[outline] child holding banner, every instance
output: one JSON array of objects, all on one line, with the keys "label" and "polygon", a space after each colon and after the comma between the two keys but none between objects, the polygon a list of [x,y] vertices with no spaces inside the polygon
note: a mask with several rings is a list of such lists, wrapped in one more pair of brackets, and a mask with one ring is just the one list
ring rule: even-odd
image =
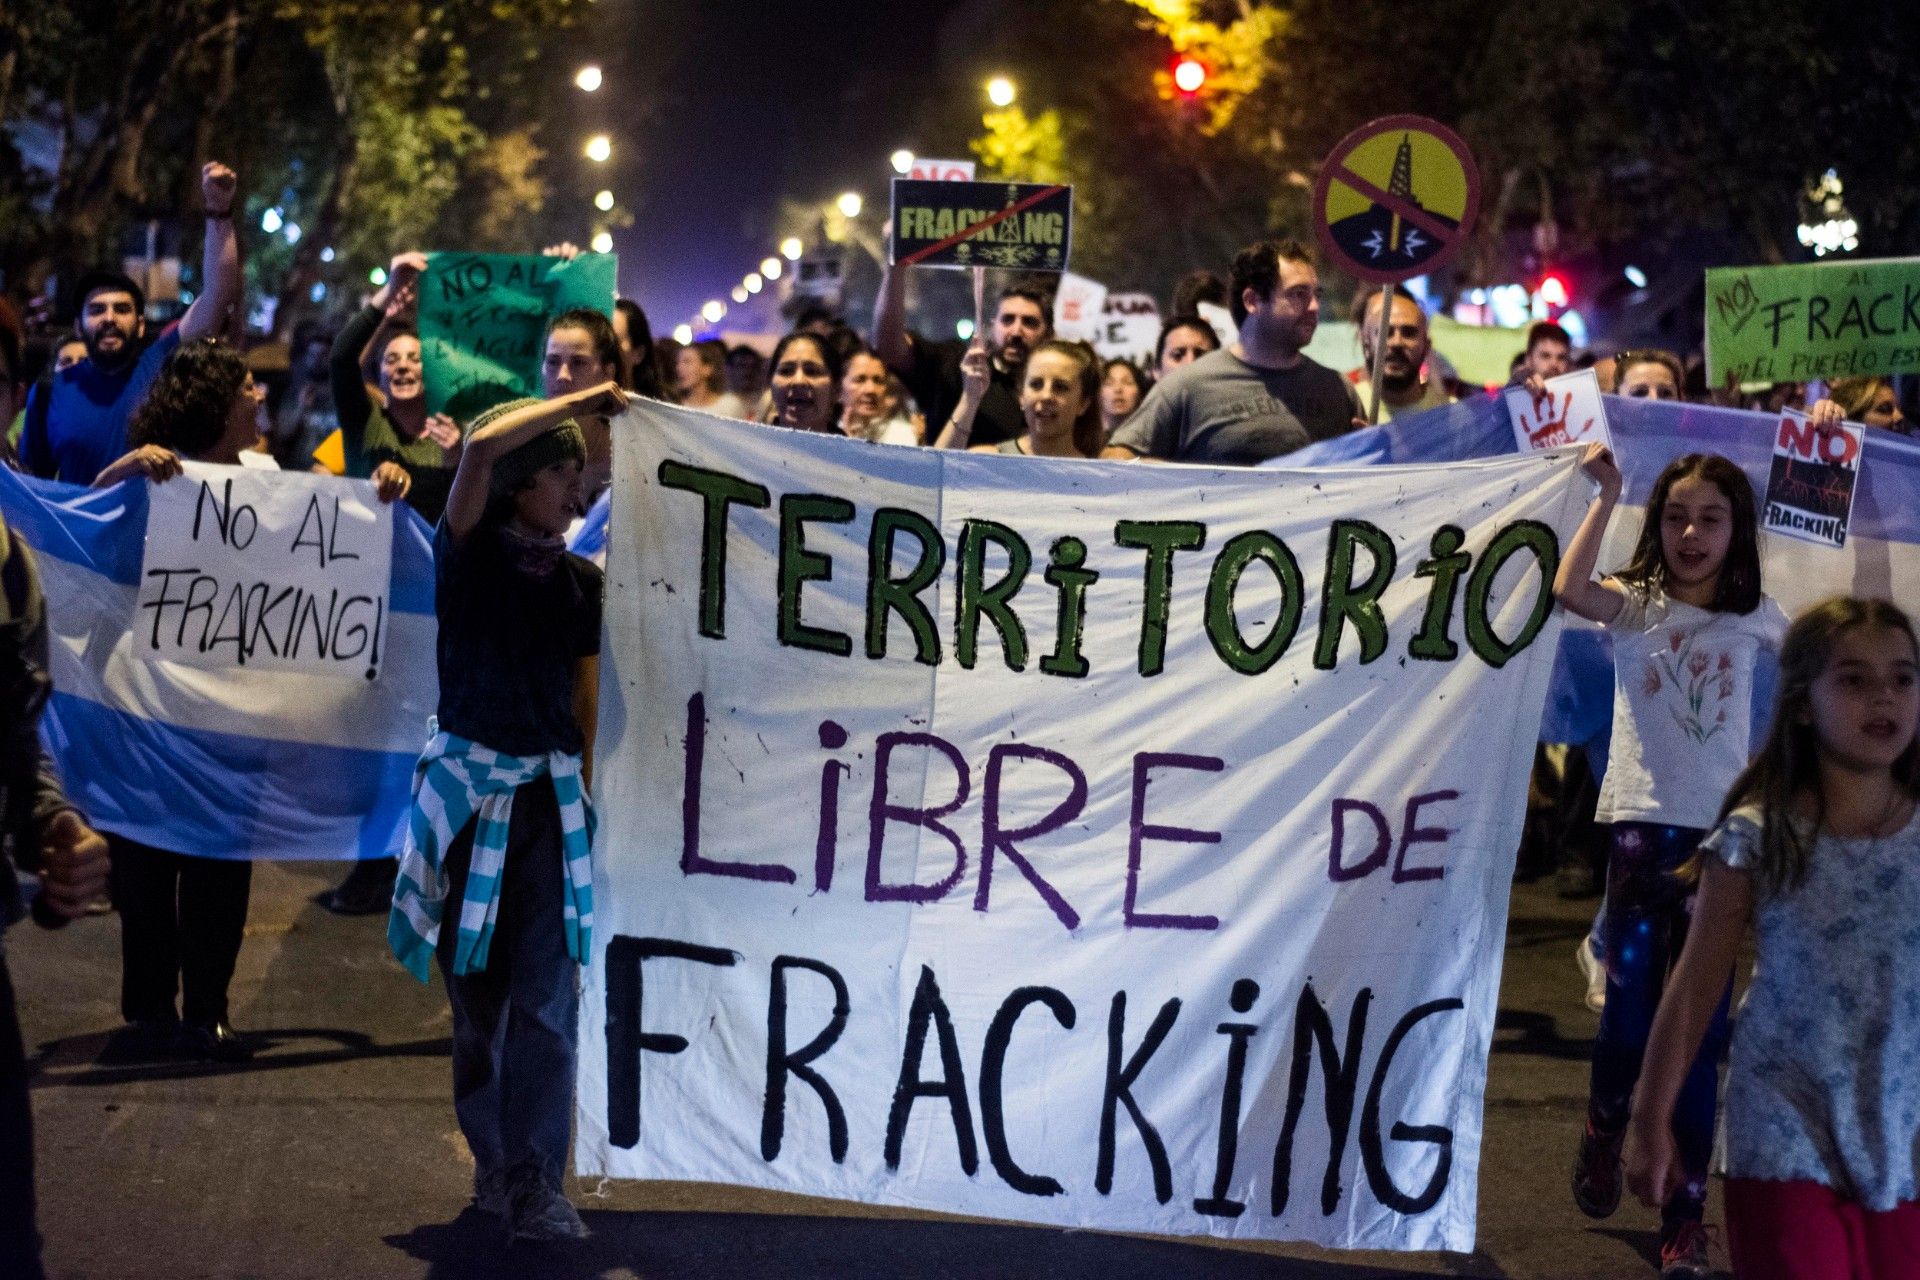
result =
[{"label": "child holding banner", "polygon": [[[1574,1201],[1590,1217],[1605,1218],[1618,1206],[1621,1190],[1620,1154],[1634,1090],[1663,983],[1686,938],[1693,893],[1678,874],[1717,817],[1719,800],[1747,763],[1754,664],[1761,648],[1776,648],[1787,624],[1783,611],[1761,588],[1755,500],[1745,473],[1718,455],[1690,454],[1673,461],[1656,479],[1636,547],[1626,567],[1596,582],[1593,569],[1624,482],[1609,449],[1594,443],[1583,464],[1600,489],[1555,576],[1555,595],[1568,610],[1603,625],[1611,634],[1616,675],[1612,742],[1595,821],[1610,825],[1605,921],[1607,988],[1593,1059],[1588,1114],[1572,1177]],[[1690,1280],[1707,1275],[1706,1239],[1702,1223],[1715,1110],[1717,1064],[1725,1042],[1727,991],[1721,990],[1672,1115],[1683,1172],[1663,1204],[1662,1274]]]},{"label": "child holding banner", "polygon": [[585,508],[582,471],[587,452],[575,418],[615,416],[627,403],[616,381],[607,381],[555,399],[510,401],[485,412],[473,423],[435,540],[440,695],[436,728],[415,770],[415,798],[389,922],[389,941],[397,957],[423,982],[437,959],[453,1013],[454,1108],[475,1161],[475,1201],[483,1211],[506,1217],[512,1239],[559,1240],[584,1237],[585,1228],[562,1188],[572,1118],[577,1038],[577,967],[591,955],[592,883],[585,755],[592,735],[603,582],[601,571],[565,550],[564,533]]},{"label": "child holding banner", "polygon": [[1649,1204],[1664,1199],[1683,1176],[1669,1124],[1691,1060],[1731,974],[1750,919],[1757,937],[1757,957],[1733,1038],[1726,1090],[1724,1168],[1729,1238],[1735,1274],[1743,1278],[1910,1277],[1920,1272],[1920,1085],[1909,1060],[1920,1036],[1920,830],[1915,801],[1920,798],[1920,657],[1910,619],[1884,600],[1833,599],[1796,619],[1783,644],[1777,703],[1766,744],[1727,795],[1718,827],[1702,842],[1701,882],[1689,940],[1660,1006],[1636,1096],[1627,1148],[1628,1182]]},{"label": "child holding banner", "polygon": [[[176,1048],[218,1061],[246,1061],[254,1048],[228,1021],[228,990],[242,942],[250,895],[251,863],[158,848],[110,832],[112,901],[122,920],[122,1013],[146,1048]],[[159,484],[180,475],[181,459],[232,466],[258,440],[257,399],[244,355],[210,337],[184,343],[172,353],[129,426],[132,449],[101,472],[94,485],[101,488],[140,474]],[[406,492],[406,474],[385,466],[375,477],[381,501],[393,501]],[[176,989],[183,1003],[176,1014]]]}]

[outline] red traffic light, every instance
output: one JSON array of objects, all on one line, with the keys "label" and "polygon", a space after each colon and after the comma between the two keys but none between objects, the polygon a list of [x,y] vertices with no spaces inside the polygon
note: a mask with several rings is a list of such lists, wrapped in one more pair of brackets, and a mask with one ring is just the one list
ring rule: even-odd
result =
[{"label": "red traffic light", "polygon": [[1564,307],[1570,304],[1571,292],[1565,279],[1558,274],[1550,273],[1543,277],[1536,291],[1541,301],[1552,307]]},{"label": "red traffic light", "polygon": [[1175,87],[1184,94],[1192,95],[1198,92],[1205,84],[1208,74],[1206,67],[1198,60],[1190,56],[1179,58],[1173,69],[1172,78]]}]

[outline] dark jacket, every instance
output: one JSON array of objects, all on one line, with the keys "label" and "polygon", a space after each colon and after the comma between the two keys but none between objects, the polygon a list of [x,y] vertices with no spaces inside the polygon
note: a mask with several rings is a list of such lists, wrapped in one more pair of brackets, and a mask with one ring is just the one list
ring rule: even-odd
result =
[{"label": "dark jacket", "polygon": [[45,829],[57,814],[70,807],[38,736],[37,722],[51,690],[45,608],[31,551],[4,523],[0,523],[0,836],[12,852],[12,860],[0,854],[0,926],[18,921],[24,910],[16,868],[29,873],[38,870]]}]

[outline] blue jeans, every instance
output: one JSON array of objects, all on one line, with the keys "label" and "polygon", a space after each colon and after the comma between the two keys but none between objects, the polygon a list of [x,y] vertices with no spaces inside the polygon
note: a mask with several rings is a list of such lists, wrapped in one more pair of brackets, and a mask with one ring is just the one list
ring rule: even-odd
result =
[{"label": "blue jeans", "polygon": [[[1628,1123],[1631,1100],[1665,983],[1685,944],[1696,883],[1674,874],[1690,860],[1705,831],[1640,823],[1616,823],[1611,826],[1603,936],[1607,976],[1606,1001],[1594,1046],[1588,1119],[1597,1131],[1616,1134]],[[1703,1213],[1717,1105],[1717,1067],[1727,1045],[1730,986],[1723,994],[1674,1107],[1673,1132],[1685,1179],[1663,1210],[1665,1220],[1699,1219]]]},{"label": "blue jeans", "polygon": [[514,797],[495,928],[485,969],[456,977],[450,971],[476,824],[470,823],[448,849],[449,896],[436,954],[452,1007],[454,1097],[458,1121],[481,1174],[496,1173],[513,1180],[532,1173],[557,1190],[562,1186],[573,1116],[577,1038],[578,967],[566,949],[562,900],[563,853],[557,803],[551,782],[543,778],[521,787]]}]

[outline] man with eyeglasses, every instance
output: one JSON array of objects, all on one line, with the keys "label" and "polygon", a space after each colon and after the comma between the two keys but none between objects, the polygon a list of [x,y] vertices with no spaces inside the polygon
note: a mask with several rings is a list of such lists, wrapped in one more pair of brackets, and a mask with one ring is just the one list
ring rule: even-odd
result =
[{"label": "man with eyeglasses", "polygon": [[86,485],[127,450],[127,426],[133,412],[157,378],[163,363],[180,342],[217,335],[240,292],[241,268],[233,221],[237,190],[235,173],[217,161],[203,167],[201,184],[205,219],[203,258],[204,288],[178,323],[145,348],[144,291],[123,273],[107,270],[90,272],[79,279],[75,327],[87,350],[86,359],[55,374],[31,393],[19,448],[21,467],[32,475]]},{"label": "man with eyeglasses", "polygon": [[1256,242],[1239,253],[1232,264],[1229,303],[1239,333],[1235,341],[1176,370],[1151,390],[1135,414],[1116,430],[1102,456],[1111,459],[1251,466],[1351,430],[1359,419],[1359,403],[1344,378],[1304,354],[1317,329],[1321,292],[1314,260],[1302,244],[1289,240]]}]

